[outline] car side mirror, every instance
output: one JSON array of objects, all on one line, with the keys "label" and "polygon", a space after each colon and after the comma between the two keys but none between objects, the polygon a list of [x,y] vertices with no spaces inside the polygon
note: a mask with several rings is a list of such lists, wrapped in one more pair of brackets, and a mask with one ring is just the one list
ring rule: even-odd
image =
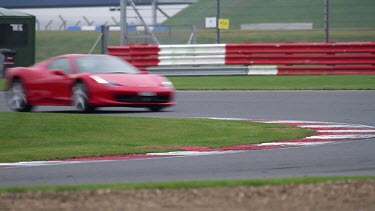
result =
[{"label": "car side mirror", "polygon": [[62,70],[59,69],[55,70],[51,70],[52,73],[56,75],[64,76],[65,74],[66,73]]}]

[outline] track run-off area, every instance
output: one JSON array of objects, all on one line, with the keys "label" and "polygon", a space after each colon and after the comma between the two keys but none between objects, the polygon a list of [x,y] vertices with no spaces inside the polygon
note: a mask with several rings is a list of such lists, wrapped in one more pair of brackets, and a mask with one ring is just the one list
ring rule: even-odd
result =
[{"label": "track run-off area", "polygon": [[[308,128],[315,131],[316,135],[299,139],[265,143],[221,147],[219,148],[211,148],[200,146],[164,146],[159,148],[179,149],[183,151],[177,151],[161,153],[153,153],[118,156],[86,157],[88,158],[77,158],[62,160],[40,161],[21,162],[9,163],[0,163],[0,167],[19,167],[36,166],[55,165],[81,163],[86,163],[98,161],[111,161],[118,160],[141,159],[147,159],[178,156],[194,156],[219,154],[232,153],[249,150],[258,150],[275,149],[302,146],[312,146],[347,141],[357,141],[365,139],[375,138],[375,127],[364,125],[354,125],[338,123],[303,121],[277,121],[255,120],[238,119],[216,118],[212,118],[210,119],[237,121],[247,121],[267,123],[273,123],[284,124],[304,128]],[[154,148],[156,146],[148,146]]]},{"label": "track run-off area", "polygon": [[[375,175],[375,157],[373,152],[375,148],[375,91],[369,91],[201,91],[178,91],[176,96],[178,105],[158,114],[139,109],[117,108],[108,108],[99,110],[96,115],[143,116],[172,117],[214,117],[220,120],[259,121],[269,123],[279,123],[308,128],[317,131],[316,135],[302,139],[252,145],[246,145],[214,149],[202,147],[181,147],[183,151],[179,151],[163,154],[152,154],[118,157],[111,157],[45,162],[12,163],[0,164],[0,186],[34,185],[41,184],[72,184],[95,183],[133,182],[180,180],[259,178],[268,178],[298,176],[342,175]],[[55,112],[59,113],[74,112],[71,107],[40,107],[34,112]],[[9,111],[5,104],[4,93],[0,93],[0,111],[5,112]]]}]

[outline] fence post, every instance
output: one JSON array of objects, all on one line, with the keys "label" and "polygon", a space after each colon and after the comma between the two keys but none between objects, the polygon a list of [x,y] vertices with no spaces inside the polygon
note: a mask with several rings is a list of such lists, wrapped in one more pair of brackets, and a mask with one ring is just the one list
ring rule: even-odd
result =
[{"label": "fence post", "polygon": [[329,0],[325,0],[325,42],[329,42]]},{"label": "fence post", "polygon": [[220,12],[220,0],[217,0],[217,7],[216,22],[216,43],[219,44],[220,44],[220,30],[219,26]]},{"label": "fence post", "polygon": [[107,50],[109,38],[109,26],[105,25],[102,25],[101,28],[102,37],[101,38],[101,54],[107,54]]}]

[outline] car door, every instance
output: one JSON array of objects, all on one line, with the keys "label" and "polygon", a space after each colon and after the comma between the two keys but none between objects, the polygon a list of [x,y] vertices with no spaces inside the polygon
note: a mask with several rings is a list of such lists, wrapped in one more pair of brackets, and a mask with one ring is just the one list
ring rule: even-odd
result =
[{"label": "car door", "polygon": [[72,73],[71,68],[71,63],[69,58],[65,57],[61,57],[52,61],[48,64],[46,72],[46,76],[44,79],[43,84],[44,88],[47,92],[52,103],[62,105],[71,103],[71,81],[70,74]]}]

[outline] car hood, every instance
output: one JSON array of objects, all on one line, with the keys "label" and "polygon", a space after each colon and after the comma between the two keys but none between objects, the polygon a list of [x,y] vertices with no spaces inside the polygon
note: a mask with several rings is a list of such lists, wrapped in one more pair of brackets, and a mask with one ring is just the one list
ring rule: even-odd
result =
[{"label": "car hood", "polygon": [[94,74],[90,76],[98,76],[108,82],[120,85],[134,87],[156,87],[160,86],[163,80],[160,76],[152,74],[126,74],[121,73],[117,74]]}]

